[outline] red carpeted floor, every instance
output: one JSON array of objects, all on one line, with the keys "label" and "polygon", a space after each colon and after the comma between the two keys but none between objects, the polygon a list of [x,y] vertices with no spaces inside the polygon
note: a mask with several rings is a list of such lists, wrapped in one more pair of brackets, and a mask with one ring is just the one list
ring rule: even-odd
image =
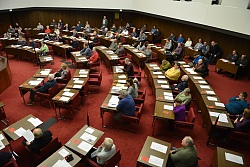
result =
[{"label": "red carpeted floor", "polygon": [[[121,129],[119,122],[114,121],[111,114],[105,114],[105,123],[113,128],[102,128],[100,116],[100,107],[108,93],[112,83],[112,75],[106,66],[102,64],[100,69],[103,73],[103,80],[100,88],[91,88],[90,93],[85,99],[81,109],[74,112],[74,120],[60,120],[50,128],[54,136],[58,136],[64,145],[80,128],[82,128],[86,123],[86,111],[89,110],[90,121],[90,125],[105,132],[102,138],[98,141],[97,145],[101,144],[104,137],[109,137],[113,138],[117,148],[120,148],[122,155],[122,159],[120,163],[120,167],[135,167],[137,159],[145,141],[147,136],[152,136],[152,124],[155,101],[155,98],[152,94],[151,88],[147,85],[147,80],[143,77],[140,87],[141,88],[147,87],[147,94],[138,133],[132,133]],[[18,60],[13,57],[10,57],[9,64],[11,68],[13,81],[11,86],[4,92],[0,96],[0,98],[5,105],[5,110],[11,125],[28,114],[32,114],[44,121],[50,118],[55,118],[54,110],[40,106],[38,101],[34,106],[26,106],[23,101],[19,93],[18,86],[31,77],[39,67],[32,63],[22,60]],[[214,66],[210,66],[210,75],[206,78],[214,90],[218,95],[222,102],[226,103],[228,98],[232,96],[237,95],[242,91],[247,91],[250,95],[250,81],[243,77],[237,80],[232,79],[214,72]],[[202,117],[197,111],[197,107],[194,100],[191,105],[195,108],[196,119],[194,129],[189,134],[194,139],[198,152],[198,156],[202,159],[199,163],[201,167],[206,167],[210,166],[212,156],[216,147],[212,146],[207,147],[205,144],[208,136],[206,129],[202,128]],[[173,137],[173,133],[167,129],[167,123],[164,121],[157,121],[155,132],[157,134],[156,138],[172,143],[172,146],[181,147],[181,138]],[[10,143],[14,149],[19,154],[20,158],[17,159],[19,166],[24,167],[32,166],[31,162],[27,153],[22,145],[22,139]],[[242,145],[241,143],[233,144],[222,144],[217,142],[218,146],[224,147],[244,154],[248,166],[250,162],[249,145]],[[46,68],[52,68],[54,73],[60,66],[62,58],[55,55],[55,65],[47,65]],[[5,128],[4,124],[0,124],[1,129]],[[25,99],[28,100],[28,94],[26,94]],[[75,69],[71,69],[72,75]],[[83,166],[80,164],[76,166]]]}]

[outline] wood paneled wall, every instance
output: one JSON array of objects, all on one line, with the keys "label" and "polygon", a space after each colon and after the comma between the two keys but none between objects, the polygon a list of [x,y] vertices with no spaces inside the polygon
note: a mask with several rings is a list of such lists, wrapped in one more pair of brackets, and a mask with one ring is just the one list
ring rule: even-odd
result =
[{"label": "wood paneled wall", "polygon": [[103,15],[106,15],[109,21],[109,27],[114,23],[117,25],[124,25],[128,22],[130,22],[136,27],[141,28],[143,24],[147,24],[149,32],[154,25],[159,27],[164,37],[168,37],[172,31],[177,37],[181,32],[187,40],[188,36],[192,39],[194,44],[197,43],[198,39],[201,38],[209,43],[214,39],[223,50],[225,57],[235,49],[237,50],[239,54],[247,54],[250,62],[250,39],[246,39],[226,34],[226,33],[217,32],[210,29],[199,27],[195,25],[184,22],[173,20],[168,19],[163,17],[159,18],[153,15],[132,11],[119,12],[120,18],[117,20],[115,20],[115,11],[109,10],[100,10],[74,9],[59,9],[55,8],[41,9],[32,8],[20,11],[3,13],[0,14],[0,33],[3,34],[8,28],[9,24],[17,22],[22,26],[29,27],[36,27],[40,21],[44,26],[50,24],[53,18],[57,21],[60,19],[62,19],[64,23],[67,23],[71,26],[75,25],[80,20],[84,24],[87,19],[92,27],[101,27]]}]

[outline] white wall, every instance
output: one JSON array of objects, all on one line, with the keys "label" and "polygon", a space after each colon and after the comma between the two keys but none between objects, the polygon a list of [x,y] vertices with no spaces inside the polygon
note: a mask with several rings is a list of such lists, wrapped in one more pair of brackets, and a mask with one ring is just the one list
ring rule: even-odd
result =
[{"label": "white wall", "polygon": [[250,35],[250,10],[246,9],[247,3],[248,5],[248,0],[222,0],[222,5],[211,5],[211,0],[194,0],[191,2],[182,1],[164,0],[0,0],[0,10],[6,9],[10,9],[32,7],[51,7],[74,8],[87,8],[120,9],[128,9],[140,11],[159,15],[182,20],[223,29],[232,31],[244,34]]}]

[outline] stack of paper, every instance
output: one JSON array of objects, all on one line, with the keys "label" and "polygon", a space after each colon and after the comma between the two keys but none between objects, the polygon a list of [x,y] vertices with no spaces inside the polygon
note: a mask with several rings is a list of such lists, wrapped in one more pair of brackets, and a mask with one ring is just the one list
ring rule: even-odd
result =
[{"label": "stack of paper", "polygon": [[213,91],[207,91],[206,89],[206,93],[209,94],[215,94],[215,92]]},{"label": "stack of paper", "polygon": [[51,57],[45,57],[44,59],[47,61],[53,60],[53,58]]},{"label": "stack of paper", "polygon": [[161,85],[161,88],[168,89],[169,89],[169,85]]},{"label": "stack of paper", "polygon": [[27,131],[23,128],[21,127],[19,128],[13,132],[20,137],[24,134],[22,133],[25,133]]},{"label": "stack of paper", "polygon": [[65,149],[64,148],[58,152],[62,157],[65,157],[70,153]]},{"label": "stack of paper", "polygon": [[215,97],[211,96],[207,96],[207,99],[210,101],[217,101],[219,100]]},{"label": "stack of paper", "polygon": [[204,79],[202,77],[198,76],[193,76],[193,78],[197,80],[202,79]]},{"label": "stack of paper", "polygon": [[84,80],[75,80],[74,83],[77,84],[83,84],[84,82]]},{"label": "stack of paper", "polygon": [[118,77],[119,79],[126,78],[127,78],[126,75],[119,75]]},{"label": "stack of paper", "polygon": [[90,143],[91,144],[92,144],[96,141],[97,137],[90,134],[86,132],[80,137],[80,138]]},{"label": "stack of paper", "polygon": [[32,142],[34,139],[34,135],[30,130],[29,128],[28,130],[23,133],[23,137],[27,140],[25,141]]},{"label": "stack of paper", "polygon": [[69,92],[67,91],[63,93],[62,96],[73,97],[75,93]]},{"label": "stack of paper", "polygon": [[178,61],[179,64],[186,64],[186,62],[182,61]]},{"label": "stack of paper", "polygon": [[39,73],[42,75],[49,75],[50,71],[44,70]]},{"label": "stack of paper", "polygon": [[209,89],[211,88],[207,85],[198,85],[203,89]]},{"label": "stack of paper", "polygon": [[186,67],[186,68],[191,66],[187,65],[189,64],[186,64],[182,66],[185,67]]},{"label": "stack of paper", "polygon": [[82,88],[82,85],[73,85],[73,87],[71,88],[80,89]]},{"label": "stack of paper", "polygon": [[160,152],[166,154],[168,148],[169,147],[155,142],[152,142],[150,148],[152,149]]},{"label": "stack of paper", "polygon": [[160,67],[153,67],[154,70],[160,70]]},{"label": "stack of paper", "polygon": [[163,73],[161,72],[153,72],[154,75],[161,74]]},{"label": "stack of paper", "polygon": [[1,133],[0,135],[0,149],[1,151],[4,147],[5,149],[5,146],[2,141],[4,138],[4,137]]},{"label": "stack of paper", "polygon": [[210,116],[217,117],[219,116],[219,120],[217,121],[221,122],[228,123],[228,118],[226,114],[224,113],[215,112],[209,111]]},{"label": "stack of paper", "polygon": [[108,106],[109,107],[113,107],[114,108],[118,105],[119,101],[119,100],[118,96],[112,95],[109,101]]},{"label": "stack of paper", "polygon": [[37,81],[32,80],[28,82],[30,85],[35,86],[39,85],[41,82],[40,80],[35,80]]},{"label": "stack of paper", "polygon": [[161,158],[151,155],[150,154],[149,161],[148,162],[156,166],[161,167],[162,167],[164,160]]},{"label": "stack of paper", "polygon": [[119,57],[117,56],[110,56],[112,60],[113,59],[119,59]]},{"label": "stack of paper", "polygon": [[27,120],[27,121],[31,123],[36,127],[43,123],[39,118],[34,118],[32,117]]},{"label": "stack of paper", "polygon": [[167,78],[163,75],[159,75],[156,77],[161,78]]},{"label": "stack of paper", "polygon": [[203,80],[202,80],[197,81],[201,84],[207,84],[207,82]]},{"label": "stack of paper", "polygon": [[150,67],[158,67],[158,65],[156,64],[149,64]]},{"label": "stack of paper", "polygon": [[87,152],[94,146],[84,141],[82,141],[77,147],[86,152]]},{"label": "stack of paper", "polygon": [[90,134],[92,134],[95,130],[93,128],[89,127],[85,130],[85,131],[89,133]]},{"label": "stack of paper", "polygon": [[[51,167],[71,167],[71,166],[65,159],[63,160],[59,160]],[[65,31],[64,29],[63,31]]]},{"label": "stack of paper", "polygon": [[118,83],[122,83],[126,84],[126,80],[118,80]]},{"label": "stack of paper", "polygon": [[225,105],[224,104],[219,102],[215,102],[215,105],[219,107],[225,107]]},{"label": "stack of paper", "polygon": [[168,84],[166,83],[168,83],[167,80],[157,80],[157,83],[161,84],[162,83]]},{"label": "stack of paper", "polygon": [[88,71],[84,71],[80,70],[79,73],[80,74],[88,74]]},{"label": "stack of paper", "polygon": [[67,102],[70,100],[70,97],[68,97],[63,96],[58,100],[62,101]]}]

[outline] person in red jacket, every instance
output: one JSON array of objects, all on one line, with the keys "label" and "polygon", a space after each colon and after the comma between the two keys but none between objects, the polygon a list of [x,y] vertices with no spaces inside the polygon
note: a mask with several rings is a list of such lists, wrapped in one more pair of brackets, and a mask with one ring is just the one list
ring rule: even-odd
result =
[{"label": "person in red jacket", "polygon": [[95,47],[93,47],[92,54],[92,55],[89,59],[89,63],[94,63],[98,61],[99,57],[98,52],[97,52]]}]

